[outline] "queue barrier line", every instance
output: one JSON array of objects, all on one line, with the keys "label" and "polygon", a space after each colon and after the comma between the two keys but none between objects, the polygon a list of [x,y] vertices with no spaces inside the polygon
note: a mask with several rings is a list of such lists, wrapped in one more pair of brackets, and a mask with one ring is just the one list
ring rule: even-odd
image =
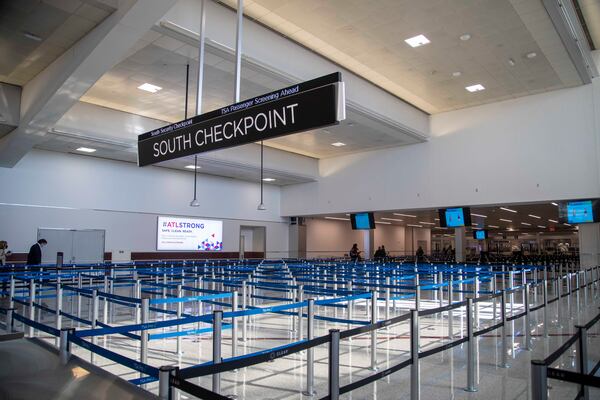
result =
[{"label": "queue barrier line", "polygon": [[233,297],[233,293],[221,293],[219,294],[215,294],[200,296],[191,296],[171,298],[166,298],[150,299],[149,302],[151,304],[164,304],[185,302],[196,301],[203,301],[208,300],[229,298]]},{"label": "queue barrier line", "polygon": [[[151,340],[163,339],[177,337],[187,336],[194,335],[198,335],[214,331],[212,327],[206,327],[206,328],[183,330],[156,334],[148,334],[148,339]],[[232,324],[222,324],[222,330],[232,329]]]},{"label": "queue barrier line", "polygon": [[74,334],[69,334],[67,339],[71,342],[96,354],[100,356],[108,359],[133,370],[155,377],[158,377],[159,369],[132,359],[99,346],[83,339]]}]

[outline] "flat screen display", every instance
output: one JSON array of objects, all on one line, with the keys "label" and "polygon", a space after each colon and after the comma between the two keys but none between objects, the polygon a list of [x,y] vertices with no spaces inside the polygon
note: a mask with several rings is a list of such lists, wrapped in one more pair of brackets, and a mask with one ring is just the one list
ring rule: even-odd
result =
[{"label": "flat screen display", "polygon": [[600,222],[600,201],[596,199],[590,200],[580,200],[563,202],[559,204],[559,219],[561,223],[578,224],[587,223]]},{"label": "flat screen display", "polygon": [[469,226],[471,225],[470,208],[466,207],[459,207],[455,208],[439,209],[440,227],[446,227],[451,228]]},{"label": "flat screen display", "polygon": [[159,216],[157,227],[157,251],[221,251],[223,248],[223,225],[222,221],[175,217]]},{"label": "flat screen display", "polygon": [[475,230],[473,233],[474,238],[478,240],[483,240],[487,239],[488,235],[488,232],[485,230]]},{"label": "flat screen display", "polygon": [[375,229],[374,217],[373,213],[358,213],[356,214],[351,214],[351,219],[352,229],[357,230],[364,230]]}]

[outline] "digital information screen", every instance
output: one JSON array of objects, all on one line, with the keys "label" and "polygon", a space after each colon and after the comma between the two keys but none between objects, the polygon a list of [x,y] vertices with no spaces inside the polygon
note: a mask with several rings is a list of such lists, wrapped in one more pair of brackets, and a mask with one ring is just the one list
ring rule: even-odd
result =
[{"label": "digital information screen", "polygon": [[567,217],[568,223],[574,223],[572,224],[583,223],[589,223],[594,222],[593,204],[591,200],[584,201],[576,201],[567,203]]},{"label": "digital information screen", "polygon": [[156,247],[158,251],[219,251],[223,249],[222,232],[223,234],[223,222],[216,220],[207,220],[177,217],[159,216],[157,226],[157,245]]},{"label": "digital information screen", "polygon": [[478,230],[474,232],[475,239],[479,240],[483,240],[486,239],[487,235],[486,236],[486,231],[482,230]]},{"label": "digital information screen", "polygon": [[460,227],[465,226],[464,213],[463,208],[449,208],[445,210],[446,223],[447,227]]},{"label": "digital information screen", "polygon": [[360,214],[356,214],[355,218],[356,228],[357,229],[370,229],[371,224],[370,223],[369,213],[362,213]]}]

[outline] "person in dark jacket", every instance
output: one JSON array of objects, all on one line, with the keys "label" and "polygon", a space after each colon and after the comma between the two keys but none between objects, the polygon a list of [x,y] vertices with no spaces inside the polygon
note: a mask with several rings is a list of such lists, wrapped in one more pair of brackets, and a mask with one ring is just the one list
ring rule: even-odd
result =
[{"label": "person in dark jacket", "polygon": [[40,239],[32,246],[31,246],[27,259],[27,265],[37,265],[41,264],[42,257],[42,253],[41,249],[46,245],[47,245],[47,241],[44,239]]}]

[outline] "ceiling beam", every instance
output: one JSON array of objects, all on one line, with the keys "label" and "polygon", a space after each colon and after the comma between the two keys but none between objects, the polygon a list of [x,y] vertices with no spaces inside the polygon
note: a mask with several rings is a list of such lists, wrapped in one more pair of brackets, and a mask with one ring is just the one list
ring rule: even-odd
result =
[{"label": "ceiling beam", "polygon": [[125,57],[129,49],[175,4],[176,0],[125,0],[119,2],[119,8],[28,83],[23,88],[21,100],[21,116],[19,126],[0,140],[0,167],[12,167],[35,145],[44,141],[44,136],[79,99],[102,75]]}]

